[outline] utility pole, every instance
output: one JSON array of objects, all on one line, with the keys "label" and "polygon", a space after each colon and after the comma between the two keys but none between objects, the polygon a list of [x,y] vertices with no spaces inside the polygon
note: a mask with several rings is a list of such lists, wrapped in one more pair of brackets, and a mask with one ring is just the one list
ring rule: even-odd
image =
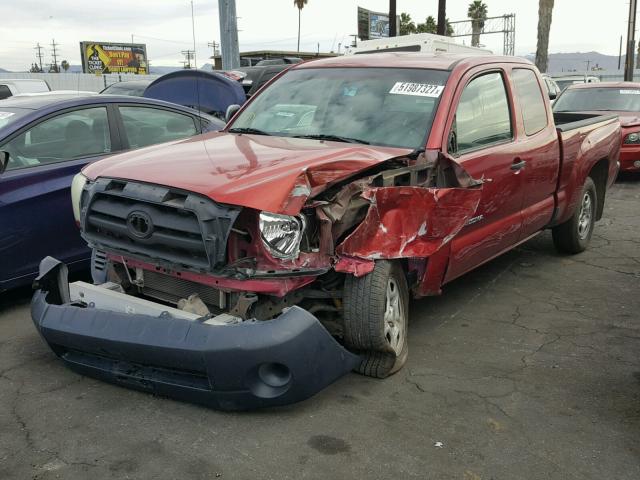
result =
[{"label": "utility pole", "polygon": [[214,40],[213,42],[209,42],[207,45],[208,47],[213,49],[213,57],[214,57],[220,54],[218,48],[220,45]]},{"label": "utility pole", "polygon": [[627,45],[625,63],[624,81],[633,81],[635,49],[635,29],[637,5],[637,0],[630,0],[627,37]]},{"label": "utility pole", "polygon": [[185,69],[190,69],[192,68],[191,64],[191,60],[195,58],[194,51],[192,50],[183,50],[185,51],[181,51],[181,54],[185,56],[185,60],[182,62],[184,66]]},{"label": "utility pole", "polygon": [[437,35],[446,36],[446,0],[439,0],[438,7],[437,31]]},{"label": "utility pole", "polygon": [[236,9],[235,0],[218,0],[219,11],[219,15],[221,42],[222,62],[222,67],[225,71],[240,67],[240,58],[238,42],[238,35]]},{"label": "utility pole", "polygon": [[53,61],[52,65],[54,73],[59,73],[59,69],[57,63],[57,52],[56,47],[60,45],[55,42],[55,39],[52,39],[52,43],[51,45],[52,49],[52,53],[51,53]]},{"label": "utility pole", "polygon": [[36,47],[33,48],[37,50],[36,58],[37,56],[38,60],[38,63],[40,71],[41,72],[43,72],[42,65],[42,60],[43,56],[42,51],[43,47],[39,45],[39,42],[38,42]]},{"label": "utility pole", "polygon": [[197,66],[196,47],[195,32],[194,11],[193,0],[191,0],[191,6],[192,26],[193,47],[194,62],[194,66],[197,71]]},{"label": "utility pole", "polygon": [[620,39],[619,51],[618,66],[618,70],[622,69],[621,68],[622,49],[623,41],[623,37],[621,34]]},{"label": "utility pole", "polygon": [[397,21],[396,19],[397,15],[396,0],[390,0],[389,5],[389,37],[393,37],[397,36]]}]

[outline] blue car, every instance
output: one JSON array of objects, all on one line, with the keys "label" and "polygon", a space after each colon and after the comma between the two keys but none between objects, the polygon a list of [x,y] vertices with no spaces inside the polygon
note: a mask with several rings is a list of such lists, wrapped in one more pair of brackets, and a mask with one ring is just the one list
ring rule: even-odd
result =
[{"label": "blue car", "polygon": [[208,131],[220,130],[225,124],[218,119],[190,108],[158,100],[127,96],[52,94],[40,94],[31,96],[18,96],[0,101],[0,291],[30,283],[36,276],[40,260],[48,255],[58,258],[77,269],[88,267],[91,253],[82,239],[75,224],[71,206],[70,189],[72,179],[86,164],[118,152],[184,138]]}]

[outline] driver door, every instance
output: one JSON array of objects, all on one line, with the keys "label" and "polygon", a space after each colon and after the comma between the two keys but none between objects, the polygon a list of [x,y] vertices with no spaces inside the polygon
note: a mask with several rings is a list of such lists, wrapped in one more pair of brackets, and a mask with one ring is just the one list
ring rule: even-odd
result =
[{"label": "driver door", "polygon": [[448,152],[473,178],[484,179],[481,199],[475,214],[451,242],[450,262],[445,278],[446,283],[498,255],[518,242],[522,223],[523,184],[520,169],[522,164],[515,148],[516,124],[509,84],[505,72],[500,69],[487,72],[470,73],[463,81],[464,89],[457,93],[458,103],[449,131]]},{"label": "driver door", "polygon": [[90,253],[75,224],[71,207],[70,188],[72,178],[88,163],[103,157],[118,149],[119,143],[110,125],[107,105],[93,105],[50,116],[17,132],[0,145],[0,150],[8,152],[10,156],[6,171],[0,177],[0,283],[0,289],[29,282],[36,275],[40,260],[49,255],[68,263],[89,259]]}]

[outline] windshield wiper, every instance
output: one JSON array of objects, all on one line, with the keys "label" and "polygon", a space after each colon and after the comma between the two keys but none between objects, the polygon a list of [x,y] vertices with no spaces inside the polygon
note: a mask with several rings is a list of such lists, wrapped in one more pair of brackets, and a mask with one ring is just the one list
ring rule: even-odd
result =
[{"label": "windshield wiper", "polygon": [[232,128],[228,130],[231,133],[249,134],[264,135],[270,136],[272,134],[262,130],[249,127],[239,127],[237,128]]},{"label": "windshield wiper", "polygon": [[300,138],[322,140],[333,141],[349,143],[353,143],[364,144],[368,145],[370,142],[360,139],[330,134],[310,134],[308,135],[294,135],[293,138]]}]

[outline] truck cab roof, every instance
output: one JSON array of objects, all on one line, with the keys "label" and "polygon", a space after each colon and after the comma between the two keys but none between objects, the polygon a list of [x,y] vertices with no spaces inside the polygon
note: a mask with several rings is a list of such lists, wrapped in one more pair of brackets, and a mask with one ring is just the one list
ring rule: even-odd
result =
[{"label": "truck cab roof", "polygon": [[315,68],[366,67],[411,68],[424,68],[450,71],[459,66],[466,69],[485,64],[498,64],[502,63],[534,65],[529,61],[523,58],[510,56],[482,55],[468,56],[470,54],[406,52],[381,52],[320,59],[293,66],[294,69],[307,68]]}]

